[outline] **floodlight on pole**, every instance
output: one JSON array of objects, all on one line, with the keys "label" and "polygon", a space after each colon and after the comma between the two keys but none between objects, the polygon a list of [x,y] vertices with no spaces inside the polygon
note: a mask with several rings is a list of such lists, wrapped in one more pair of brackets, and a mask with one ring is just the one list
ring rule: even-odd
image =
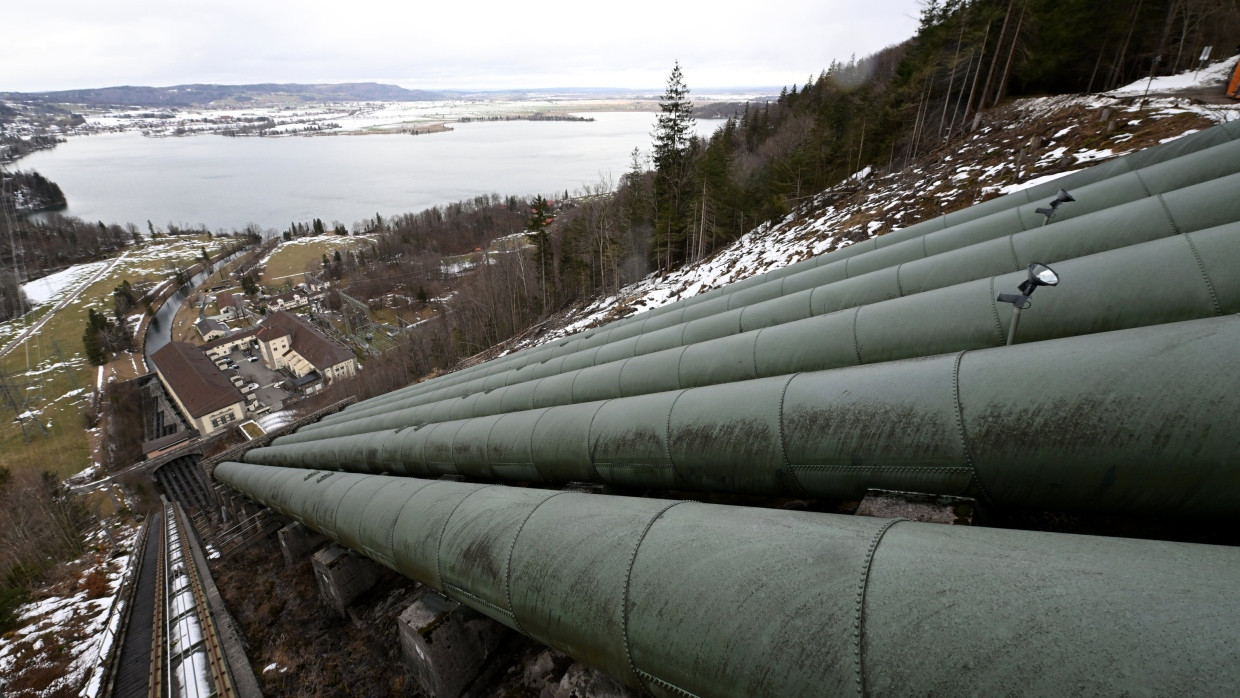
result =
[{"label": "floodlight on pole", "polygon": [[1042,225],[1046,225],[1054,216],[1059,206],[1064,203],[1070,202],[1074,202],[1075,198],[1065,190],[1061,188],[1058,193],[1055,199],[1050,202],[1047,207],[1038,207],[1034,212],[1046,216]]},{"label": "floodlight on pole", "polygon": [[1027,272],[1029,277],[1018,286],[1020,293],[1016,294],[999,294],[996,301],[1012,304],[1014,309],[1006,344],[1012,345],[1019,321],[1021,311],[1030,306],[1030,298],[1038,286],[1056,286],[1059,282],[1059,277],[1051,268],[1043,264],[1035,262],[1029,265]]}]

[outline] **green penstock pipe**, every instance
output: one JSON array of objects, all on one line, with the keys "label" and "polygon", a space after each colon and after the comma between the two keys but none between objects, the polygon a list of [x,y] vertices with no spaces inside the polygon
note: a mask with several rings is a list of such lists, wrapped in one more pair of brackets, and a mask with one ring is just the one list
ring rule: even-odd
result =
[{"label": "green penstock pipe", "polygon": [[[1240,136],[1240,127],[1230,124],[1099,165],[1066,178],[955,212],[930,222],[923,223],[752,278],[589,331],[567,339],[516,352],[504,357],[394,392],[414,394],[539,361],[666,326],[669,322],[693,319],[765,297],[775,289],[780,293],[790,292],[780,280],[809,271],[853,257],[986,217],[982,230],[994,230],[996,226],[1008,226],[1007,232],[1027,229],[1042,222],[1042,217],[1033,212],[1041,199],[1053,196],[1058,187],[1087,187],[1088,191],[1077,191],[1079,201],[1061,207],[1055,220],[1059,221],[1152,194],[1164,192],[1236,172],[1240,158],[1230,141]],[[831,270],[851,277],[892,257],[889,250],[869,263]],[[348,412],[388,399],[383,396],[346,408]],[[718,297],[748,290],[745,298],[723,302]],[[1100,188],[1088,185],[1109,179],[1118,180]],[[1025,213],[1009,209],[1028,203]],[[791,286],[805,288],[805,280]],[[659,318],[673,312],[675,318]],[[624,327],[639,322],[641,327]],[[767,288],[749,290],[752,285]]]},{"label": "green penstock pipe", "polygon": [[[847,279],[818,279],[822,284],[771,299],[509,371],[414,395],[397,391],[372,402],[370,407],[338,414],[299,430],[307,434],[336,424],[379,415],[426,402],[459,397],[680,346],[687,345],[899,297],[908,296],[1010,271],[1023,270],[1032,262],[1049,263],[1240,221],[1240,198],[1233,195],[1240,187],[1240,174],[1235,174],[1056,224],[958,248]],[[830,271],[827,266],[806,275]]]},{"label": "green penstock pipe", "polygon": [[802,373],[466,419],[250,450],[243,459],[255,464],[434,477],[449,474],[477,480],[560,483],[599,482],[616,486],[842,500],[858,499],[870,488],[975,496],[996,507],[1234,517],[1240,511],[1240,395],[1230,377],[1240,374],[1240,315],[1221,317],[825,371]]},{"label": "green penstock pipe", "polygon": [[1240,573],[1240,551],[1229,547],[927,524],[895,520],[392,477],[297,470],[224,462],[214,471],[217,480],[461,604],[654,696],[734,697],[837,695],[1186,695],[1234,695],[1239,691],[1240,627],[1235,581]]},{"label": "green penstock pipe", "polygon": [[[277,446],[380,431],[416,425],[747,380],[1005,345],[1013,317],[1012,305],[996,301],[998,292],[1015,290],[1028,276],[1024,270],[984,279],[614,361],[487,390],[436,399],[436,392],[390,404],[389,410],[276,438]],[[1029,342],[1188,320],[1240,312],[1240,222],[1054,263],[1062,282],[1056,289],[1040,292],[1016,339]]]}]

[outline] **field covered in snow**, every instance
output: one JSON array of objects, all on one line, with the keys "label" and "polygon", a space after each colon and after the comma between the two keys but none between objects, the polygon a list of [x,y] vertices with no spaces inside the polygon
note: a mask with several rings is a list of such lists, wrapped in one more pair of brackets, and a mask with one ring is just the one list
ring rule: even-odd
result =
[{"label": "field covered in snow", "polygon": [[[0,325],[0,376],[11,386],[17,409],[6,402],[0,405],[0,465],[14,469],[37,468],[66,476],[92,466],[89,433],[83,425],[82,412],[100,384],[145,373],[142,356],[125,353],[101,372],[85,360],[82,338],[89,307],[113,317],[112,291],[127,279],[132,285],[147,284],[156,289],[167,283],[175,268],[189,266],[205,246],[213,255],[223,243],[202,236],[164,237],[107,260],[80,265],[24,285],[32,301],[39,305],[24,317]],[[26,436],[16,418],[17,414],[24,416]],[[142,317],[127,318],[133,324]]]},{"label": "field covered in snow", "polygon": [[[84,109],[85,131],[139,131],[152,136],[183,136],[233,132],[256,135],[260,128],[263,135],[303,135],[389,133],[429,133],[461,120],[482,120],[597,111],[622,111],[632,109],[633,100],[564,98],[549,95],[544,98],[517,100],[462,99],[409,102],[337,102],[274,106],[162,109],[158,110],[106,109]],[[649,110],[657,108],[650,102]]]}]

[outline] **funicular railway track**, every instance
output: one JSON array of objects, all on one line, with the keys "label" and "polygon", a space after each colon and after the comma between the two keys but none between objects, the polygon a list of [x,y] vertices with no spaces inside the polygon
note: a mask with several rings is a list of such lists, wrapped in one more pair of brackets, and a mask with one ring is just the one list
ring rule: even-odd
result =
[{"label": "funicular railway track", "polygon": [[189,521],[179,504],[166,502],[161,513],[155,514],[142,558],[141,569],[128,629],[122,645],[110,694],[116,698],[229,697],[238,695],[229,668],[189,540]]}]

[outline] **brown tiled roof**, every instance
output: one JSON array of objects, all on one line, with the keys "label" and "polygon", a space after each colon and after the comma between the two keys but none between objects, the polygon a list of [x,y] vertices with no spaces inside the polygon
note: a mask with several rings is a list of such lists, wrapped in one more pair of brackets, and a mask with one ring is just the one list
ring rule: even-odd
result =
[{"label": "brown tiled roof", "polygon": [[195,321],[195,326],[198,327],[201,333],[206,334],[212,331],[227,331],[227,326],[215,320],[207,318],[200,318]]},{"label": "brown tiled roof", "polygon": [[225,344],[235,342],[257,334],[260,328],[257,326],[253,326],[241,331],[211,341],[203,344],[200,348],[202,350],[212,349]]},{"label": "brown tiled roof", "polygon": [[240,392],[197,347],[183,342],[171,342],[152,354],[151,358],[171,389],[195,419],[244,400]]},{"label": "brown tiled roof", "polygon": [[219,293],[216,298],[217,306],[222,309],[226,306],[237,306],[236,300],[230,292],[225,291]]},{"label": "brown tiled roof", "polygon": [[290,335],[290,348],[308,361],[316,368],[322,370],[353,358],[352,352],[327,337],[299,316],[282,310],[276,310],[261,321],[258,336],[262,341],[270,341],[281,336]]}]

